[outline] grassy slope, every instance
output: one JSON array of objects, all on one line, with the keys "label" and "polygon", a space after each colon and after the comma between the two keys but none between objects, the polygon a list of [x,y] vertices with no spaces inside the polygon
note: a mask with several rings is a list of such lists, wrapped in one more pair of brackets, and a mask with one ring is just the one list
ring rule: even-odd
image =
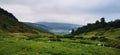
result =
[{"label": "grassy slope", "polygon": [[[96,43],[96,45],[100,43],[101,44],[106,46],[107,47],[119,48],[120,50],[120,43],[119,45],[120,41],[120,28],[115,28],[117,29],[113,28],[112,28],[108,30],[102,29],[100,29],[89,32],[80,34],[81,35],[77,35],[74,37],[82,37],[84,38],[80,40],[87,41],[89,43],[91,43],[95,45]],[[94,40],[92,40],[90,39],[94,38]],[[101,38],[102,37],[104,38]]]},{"label": "grassy slope", "polygon": [[29,40],[27,40],[28,36],[27,38],[28,34],[10,34],[8,35],[1,35],[0,38],[0,55],[119,55],[120,53],[120,49],[112,48],[105,47],[92,45],[86,44],[74,43],[71,41],[69,41],[65,39],[67,41],[50,41],[49,38],[45,37],[47,38],[39,38],[39,40],[33,40],[35,39]]},{"label": "grassy slope", "polygon": [[93,31],[85,33],[83,33],[77,36],[82,36],[86,38],[90,38],[94,36],[99,37],[100,36],[104,36],[110,38],[116,38],[120,36],[120,28],[115,28],[117,29],[112,29],[108,30],[100,29]]}]

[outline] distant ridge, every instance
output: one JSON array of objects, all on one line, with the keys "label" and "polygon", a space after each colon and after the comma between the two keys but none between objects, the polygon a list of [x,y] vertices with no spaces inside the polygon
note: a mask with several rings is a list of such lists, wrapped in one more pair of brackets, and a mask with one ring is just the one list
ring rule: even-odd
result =
[{"label": "distant ridge", "polygon": [[53,33],[57,34],[70,33],[71,30],[74,29],[76,30],[77,28],[82,26],[83,25],[71,24],[67,23],[63,23],[49,22],[38,22],[36,23],[27,23],[27,24],[38,27],[39,28],[43,28],[41,29],[47,30]]}]

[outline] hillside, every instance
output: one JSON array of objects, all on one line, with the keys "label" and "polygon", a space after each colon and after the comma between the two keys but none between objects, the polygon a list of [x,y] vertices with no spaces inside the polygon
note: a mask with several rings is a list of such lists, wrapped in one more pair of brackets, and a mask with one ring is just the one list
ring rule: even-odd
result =
[{"label": "hillside", "polygon": [[35,26],[41,29],[41,28],[45,30],[47,30],[53,33],[57,34],[61,34],[70,33],[71,30],[74,29],[76,30],[78,27],[81,27],[81,25],[71,24],[66,23],[62,23],[48,22],[40,22],[36,23],[26,23],[33,26]]},{"label": "hillside", "polygon": [[[96,23],[90,24],[89,24],[86,26],[81,27],[76,30],[73,29],[79,26],[80,25],[68,24],[62,23],[64,24],[58,23],[43,23],[43,21],[40,25],[40,23],[23,23],[18,21],[15,17],[15,16],[8,12],[0,8],[0,55],[120,55],[120,30],[119,26],[120,22],[119,22],[120,20],[113,21],[109,22],[105,22],[105,21],[102,17],[101,21],[97,21]],[[63,30],[71,30],[72,28],[72,32],[71,34],[59,35],[52,34],[47,31],[52,29],[53,30],[58,31],[62,29]]]},{"label": "hillside", "polygon": [[23,23],[18,21],[16,17],[11,13],[10,13],[5,10],[1,8],[0,9],[0,32],[4,32],[17,33],[34,33],[41,32],[45,32],[47,31],[36,29],[38,28],[34,28]]},{"label": "hillside", "polygon": [[107,22],[106,23],[105,18],[101,18],[101,21],[98,21],[97,19],[96,23],[92,23],[85,26],[79,28],[74,32],[69,35],[71,35],[75,38],[80,38],[78,39],[84,40],[91,41],[91,43],[96,42],[96,43],[100,43],[100,45],[109,47],[120,48],[120,43],[119,45],[120,41],[120,20],[118,20]]},{"label": "hillside", "polygon": [[98,29],[103,29],[108,30],[112,28],[113,29],[120,28],[120,20],[119,19],[114,21],[107,22],[106,23],[105,18],[101,18],[100,22],[98,19],[95,23],[90,23],[85,26],[78,28],[75,32],[75,34],[81,34],[82,33],[94,31]]}]

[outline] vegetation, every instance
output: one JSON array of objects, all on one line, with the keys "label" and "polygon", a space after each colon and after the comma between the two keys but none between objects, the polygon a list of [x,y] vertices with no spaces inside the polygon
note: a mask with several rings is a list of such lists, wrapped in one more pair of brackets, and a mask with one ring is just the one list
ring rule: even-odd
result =
[{"label": "vegetation", "polygon": [[76,30],[75,33],[76,35],[87,32],[89,32],[99,29],[103,29],[108,30],[112,28],[120,28],[120,24],[119,26],[120,22],[120,20],[118,20],[112,21],[107,23],[105,20],[105,18],[101,18],[101,22],[100,23],[97,19],[96,23],[90,24],[90,23],[85,26],[78,28],[77,32]]},{"label": "vegetation", "polygon": [[102,46],[103,45],[107,47],[119,48],[120,46],[119,44],[120,42],[119,38],[120,34],[120,27],[119,23],[120,25],[120,20],[110,21],[112,22],[107,22],[106,23],[105,18],[101,18],[101,21],[98,21],[98,20],[94,23],[93,24],[89,24],[80,28],[77,29],[79,30],[74,31],[74,34],[72,33],[68,35],[72,35],[72,38],[76,38],[77,35],[77,38],[81,38],[81,36],[84,37],[82,40],[86,40],[89,41],[87,40],[94,41],[98,41],[98,43],[101,42],[103,42]]},{"label": "vegetation", "polygon": [[104,55],[102,54],[107,55],[118,55],[120,54],[119,50],[120,52],[120,49],[112,48],[101,46],[97,46],[93,44],[87,44],[91,41],[80,41],[76,39],[77,40],[73,40],[66,38],[61,38],[60,37],[61,41],[57,41],[56,39],[56,42],[54,38],[54,40],[49,40],[51,39],[47,37],[43,37],[35,38],[30,40],[26,39],[29,37],[26,37],[30,34],[22,34],[18,33],[20,34],[13,34],[1,35],[0,38],[0,55]]},{"label": "vegetation", "polygon": [[33,33],[44,32],[44,33],[48,31],[41,30],[27,25],[23,23],[18,21],[15,16],[1,8],[0,9],[0,28],[1,32],[8,32],[12,33],[10,32],[15,33],[20,33],[18,32],[25,33]]},{"label": "vegetation", "polygon": [[38,29],[34,27],[32,27],[23,23],[18,21],[12,14],[0,8],[0,55],[120,55],[120,24],[120,20],[112,21],[107,23],[104,18],[101,18],[101,22],[97,21],[95,22],[97,23],[89,24],[80,28],[76,31],[73,29],[71,34],[62,35],[58,35],[52,34],[44,30]]}]

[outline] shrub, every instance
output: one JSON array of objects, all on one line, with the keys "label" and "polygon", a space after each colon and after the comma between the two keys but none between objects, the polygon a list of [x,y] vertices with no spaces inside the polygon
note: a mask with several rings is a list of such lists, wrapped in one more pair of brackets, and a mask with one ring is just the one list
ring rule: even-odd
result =
[{"label": "shrub", "polygon": [[61,39],[59,38],[50,38],[50,41],[61,41]]},{"label": "shrub", "polygon": [[99,38],[97,37],[91,37],[91,40],[97,40]]},{"label": "shrub", "polygon": [[79,37],[75,37],[78,39],[85,39],[81,36]]},{"label": "shrub", "polygon": [[120,39],[120,36],[116,37],[119,39]]},{"label": "shrub", "polygon": [[28,35],[26,40],[30,40],[38,38],[40,38],[40,36],[38,35]]},{"label": "shrub", "polygon": [[64,38],[64,36],[60,35],[56,35],[57,38]]},{"label": "shrub", "polygon": [[119,48],[120,50],[120,41],[114,40],[108,40],[110,41],[106,42],[105,46],[108,47]]},{"label": "shrub", "polygon": [[90,41],[86,40],[81,40],[80,43],[85,44],[92,44]]},{"label": "shrub", "polygon": [[101,37],[100,36],[99,41],[106,41],[109,40],[105,37]]},{"label": "shrub", "polygon": [[67,34],[69,35],[64,35],[65,38],[73,38],[74,36],[75,35]]}]

